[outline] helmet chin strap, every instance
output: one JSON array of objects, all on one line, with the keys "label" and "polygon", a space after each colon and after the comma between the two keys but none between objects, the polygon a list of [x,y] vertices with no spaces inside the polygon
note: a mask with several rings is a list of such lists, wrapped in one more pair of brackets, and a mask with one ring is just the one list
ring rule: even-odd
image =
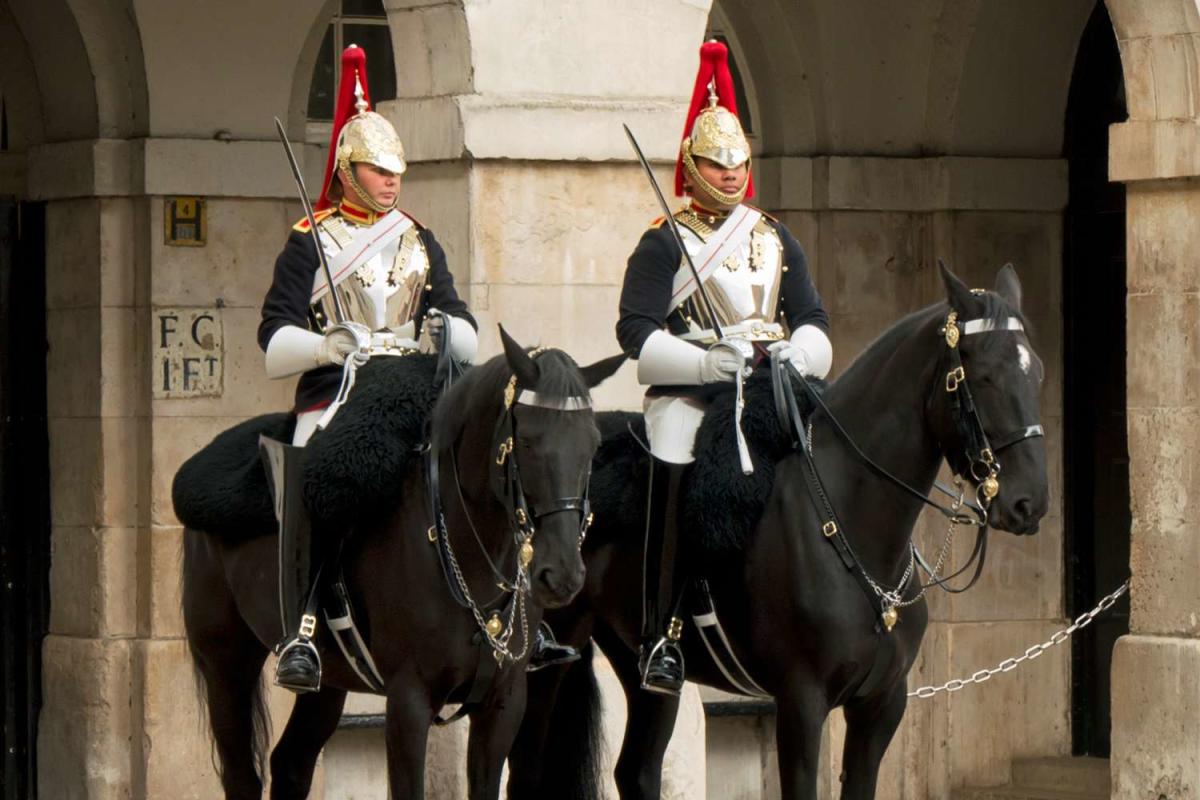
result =
[{"label": "helmet chin strap", "polygon": [[353,163],[339,165],[339,175],[342,180],[344,191],[347,187],[352,190],[361,204],[377,213],[386,213],[395,207],[398,197],[391,205],[385,206],[373,200],[370,195],[358,182],[354,174]]},{"label": "helmet chin strap", "polygon": [[[696,166],[690,150],[690,140],[685,139],[682,151],[683,162],[687,175],[690,179],[693,196],[699,199],[706,199],[718,204],[732,207],[741,203],[744,198],[749,185],[748,179],[736,193],[725,193],[707,181],[699,172]],[[749,161],[746,161],[747,173],[749,172]]]}]

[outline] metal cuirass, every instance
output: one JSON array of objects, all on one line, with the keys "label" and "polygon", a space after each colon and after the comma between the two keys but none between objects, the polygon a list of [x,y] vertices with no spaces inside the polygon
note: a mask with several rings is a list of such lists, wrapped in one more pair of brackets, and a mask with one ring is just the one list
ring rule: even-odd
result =
[{"label": "metal cuirass", "polygon": [[[704,283],[704,289],[712,303],[719,324],[726,336],[751,341],[775,341],[787,338],[786,324],[777,319],[784,266],[782,242],[776,230],[764,218],[759,220],[746,240],[728,256]],[[709,312],[699,292],[694,292],[677,310],[687,325],[687,330],[680,338],[710,345],[717,339]],[[676,215],[684,245],[694,260],[714,230],[704,218],[688,209]],[[686,262],[681,260],[680,269],[689,270]]]},{"label": "metal cuirass", "polygon": [[[357,268],[354,273],[340,282],[335,288],[348,321],[360,323],[373,332],[397,330],[413,319],[420,306],[421,296],[428,280],[429,260],[416,226],[412,226],[400,236],[387,243],[382,250]],[[351,242],[361,228],[335,214],[317,223],[320,239],[330,260]],[[323,333],[336,319],[332,294],[328,291],[312,307],[312,317],[316,331]]]}]

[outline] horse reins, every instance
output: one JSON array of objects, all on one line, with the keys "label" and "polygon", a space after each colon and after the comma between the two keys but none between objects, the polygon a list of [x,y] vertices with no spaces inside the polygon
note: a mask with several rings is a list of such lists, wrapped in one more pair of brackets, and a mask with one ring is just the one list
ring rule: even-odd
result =
[{"label": "horse reins", "polygon": [[[876,608],[885,629],[890,631],[898,619],[897,607],[917,602],[927,589],[936,586],[957,594],[971,588],[980,576],[986,556],[988,507],[1000,490],[998,452],[1027,439],[1045,435],[1041,424],[1027,425],[998,439],[997,445],[990,444],[972,396],[958,346],[961,336],[994,331],[1023,331],[1021,321],[1013,316],[1002,320],[978,319],[959,324],[956,311],[951,310],[939,332],[947,346],[943,358],[949,365],[932,389],[931,400],[943,392],[950,396],[951,416],[959,444],[938,443],[955,473],[957,493],[935,483],[938,490],[955,499],[948,505],[939,504],[875,462],[863,452],[813,387],[790,362],[773,356],[771,365],[775,401],[780,420],[793,436],[793,447],[802,454],[806,484],[814,503],[826,514],[822,534],[833,545],[846,568],[852,572]],[[975,545],[963,568],[944,578],[937,575],[949,545],[949,534],[934,568],[927,566],[910,539],[910,561],[896,588],[887,591],[869,575],[844,533],[820,477],[812,454],[811,433],[805,430],[791,378],[797,380],[812,403],[824,413],[837,434],[872,472],[939,512],[949,520],[951,536],[955,525],[966,524],[979,528]],[[902,600],[918,562],[932,576],[914,599]],[[965,572],[975,562],[975,573],[964,587],[952,590],[945,582]],[[961,489],[964,472],[976,486],[976,504],[965,502]],[[972,511],[972,516],[962,513],[964,507]],[[960,451],[966,462],[957,458]]]},{"label": "horse reins", "polygon": [[[476,542],[500,591],[499,596],[481,607],[472,597],[449,539],[441,498],[437,448],[430,446],[425,454],[429,510],[434,523],[428,530],[429,541],[437,544],[447,583],[456,602],[471,611],[485,640],[492,648],[497,664],[520,661],[525,655],[530,642],[527,628],[524,598],[530,588],[528,569],[533,560],[536,523],[552,514],[573,511],[580,512],[579,543],[581,547],[592,520],[587,488],[590,469],[585,477],[583,494],[559,499],[546,505],[530,504],[523,488],[515,445],[517,434],[516,405],[525,405],[563,411],[591,410],[590,398],[585,397],[550,398],[517,386],[518,378],[513,374],[505,387],[503,411],[496,424],[490,450],[489,481],[496,496],[505,509],[517,548],[516,576],[510,580],[496,566],[471,519],[462,490],[456,456],[451,446],[452,473],[459,501]],[[522,649],[515,653],[508,648],[518,616],[522,627]],[[539,348],[530,354],[535,359],[544,351]],[[494,609],[485,619],[484,610],[488,608]]]}]

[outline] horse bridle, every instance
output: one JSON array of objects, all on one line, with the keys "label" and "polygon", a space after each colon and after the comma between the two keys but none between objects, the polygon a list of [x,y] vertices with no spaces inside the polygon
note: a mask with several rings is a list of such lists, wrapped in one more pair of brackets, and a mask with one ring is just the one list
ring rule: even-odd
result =
[{"label": "horse bridle", "polygon": [[[536,522],[555,513],[578,510],[581,516],[579,542],[581,547],[592,519],[587,489],[590,476],[590,462],[582,495],[562,498],[544,506],[533,506],[528,502],[522,485],[515,445],[517,433],[516,404],[564,411],[591,410],[589,397],[550,398],[517,387],[517,377],[512,375],[504,392],[504,407],[493,434],[489,475],[493,490],[504,507],[518,548],[516,576],[510,581],[496,566],[467,512],[468,525],[500,591],[500,596],[481,606],[473,599],[450,542],[441,501],[439,455],[435,446],[429,446],[426,452],[426,471],[429,510],[434,523],[428,530],[429,541],[438,545],[439,558],[451,594],[458,603],[472,612],[483,639],[492,648],[496,663],[521,661],[527,651],[530,639],[525,620],[524,598],[530,587],[528,568],[533,561]],[[466,503],[462,491],[456,455],[452,444],[450,451],[455,487],[465,513]],[[521,652],[513,653],[508,647],[518,615],[523,629]],[[536,358],[543,350],[532,351],[531,357]],[[483,681],[477,676],[476,686],[482,686]],[[493,609],[485,618],[484,611]]]},{"label": "horse bridle", "polygon": [[[998,457],[1003,450],[1027,439],[1045,436],[1042,424],[1029,424],[999,437],[995,443],[990,443],[970,389],[958,344],[963,336],[999,331],[1024,331],[1023,323],[1016,316],[999,319],[981,318],[959,323],[957,312],[951,309],[939,331],[946,344],[944,393],[949,396],[950,412],[958,442],[957,446],[938,441],[958,479],[970,478],[975,483],[977,503],[984,512],[982,523],[986,525],[986,510],[999,492],[1000,463]],[[931,399],[941,394],[941,383],[935,382]]]},{"label": "horse bridle", "polygon": [[[513,375],[508,382],[504,394],[504,410],[494,430],[492,452],[496,453],[492,467],[492,482],[496,496],[504,507],[519,545],[519,557],[526,568],[534,557],[533,541],[538,522],[554,514],[577,511],[580,515],[578,543],[581,548],[593,520],[589,497],[590,463],[584,477],[582,493],[539,504],[529,504],[521,480],[521,473],[516,452],[517,432],[517,419],[514,406],[523,405],[561,411],[591,410],[589,397],[571,397],[559,398],[545,397],[533,391],[519,388],[517,376]],[[537,349],[530,354],[535,359],[542,351]]]},{"label": "horse bridle", "polygon": [[[914,602],[934,585],[953,593],[963,593],[978,581],[986,556],[988,509],[1000,490],[998,452],[1027,439],[1044,436],[1041,424],[1031,424],[998,438],[998,444],[991,444],[970,391],[958,344],[962,336],[1000,330],[1024,331],[1021,321],[1013,316],[1000,320],[982,318],[959,323],[955,310],[950,310],[939,332],[948,347],[941,361],[948,361],[948,368],[934,384],[931,400],[944,391],[949,397],[953,426],[959,441],[953,448],[939,440],[939,445],[955,473],[955,485],[961,485],[965,473],[976,486],[976,504],[964,501],[962,491],[955,492],[935,482],[935,488],[952,498],[950,505],[939,504],[878,464],[861,450],[809,382],[788,360],[772,358],[773,386],[780,421],[793,435],[793,447],[801,453],[806,482],[815,505],[826,515],[821,533],[834,547],[846,568],[852,572],[877,609],[884,628],[889,632],[898,619],[897,606]],[[868,574],[841,527],[813,460],[810,434],[806,432],[792,386],[792,379],[798,381],[813,404],[824,412],[834,430],[869,469],[918,500],[940,511],[953,525],[968,524],[979,528],[975,545],[964,566],[949,576],[940,577],[923,562],[910,540],[911,560],[896,589],[886,590]],[[919,560],[932,577],[915,599],[901,600]],[[953,590],[945,583],[966,571],[974,563],[976,572],[965,586]],[[962,508],[970,509],[974,516],[963,513]]]}]

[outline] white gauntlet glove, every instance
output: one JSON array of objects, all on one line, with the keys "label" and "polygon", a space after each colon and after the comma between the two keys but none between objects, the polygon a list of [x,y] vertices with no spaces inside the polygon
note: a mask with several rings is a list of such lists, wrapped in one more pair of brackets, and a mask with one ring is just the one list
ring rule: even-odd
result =
[{"label": "white gauntlet glove", "polygon": [[803,325],[794,332],[790,339],[773,343],[767,349],[772,353],[779,353],[782,358],[789,360],[801,375],[823,379],[830,371],[832,364],[832,348],[829,339],[821,329],[812,325]]},{"label": "white gauntlet glove", "polygon": [[368,360],[368,354],[362,351],[359,338],[351,329],[340,327],[334,327],[327,331],[322,340],[318,353],[318,360],[321,365],[331,364],[339,366],[343,365],[348,357],[354,357],[360,367]]},{"label": "white gauntlet glove", "polygon": [[711,346],[705,353],[700,365],[700,377],[702,383],[732,382],[737,378],[738,374],[744,367],[746,363],[745,355],[733,344],[722,341]]},{"label": "white gauntlet glove", "polygon": [[360,353],[360,341],[369,342],[369,336],[363,328],[365,339],[346,327],[337,325],[324,336],[294,325],[287,325],[274,332],[268,344],[266,354],[266,370],[269,377],[274,379],[286,377],[330,364],[343,365],[348,354],[357,353],[356,358],[366,359],[366,353]]},{"label": "white gauntlet glove", "polygon": [[746,362],[746,356],[731,342],[719,342],[706,351],[663,330],[653,332],[644,342],[638,356],[637,366],[639,382],[644,385],[697,385],[708,383],[733,381]]}]

